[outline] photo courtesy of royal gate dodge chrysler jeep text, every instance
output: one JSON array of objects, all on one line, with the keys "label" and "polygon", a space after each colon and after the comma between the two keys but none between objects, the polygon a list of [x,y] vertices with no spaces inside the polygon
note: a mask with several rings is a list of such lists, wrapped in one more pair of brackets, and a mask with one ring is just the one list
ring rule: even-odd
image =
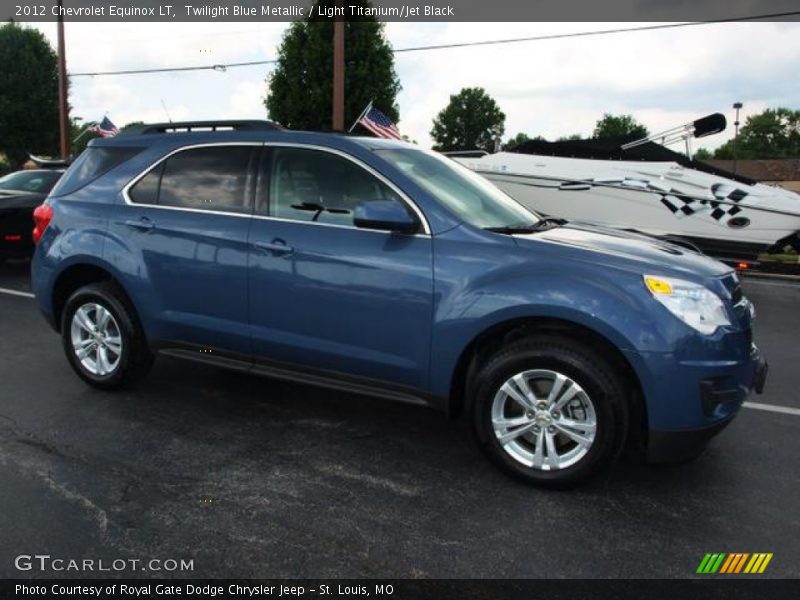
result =
[{"label": "photo courtesy of royal gate dodge chrysler jeep text", "polygon": [[508,473],[543,486],[574,484],[611,464],[625,446],[640,446],[653,461],[681,461],[692,457],[735,416],[748,392],[763,389],[767,366],[751,339],[752,304],[743,296],[736,274],[723,264],[686,249],[640,235],[543,218],[522,207],[484,179],[448,158],[404,142],[285,130],[265,121],[140,125],[109,139],[94,140],[35,212],[33,287],[41,311],[62,337],[67,358],[78,375],[95,387],[112,389],[130,385],[145,374],[158,352],[256,373],[423,404],[469,419],[486,456]]}]

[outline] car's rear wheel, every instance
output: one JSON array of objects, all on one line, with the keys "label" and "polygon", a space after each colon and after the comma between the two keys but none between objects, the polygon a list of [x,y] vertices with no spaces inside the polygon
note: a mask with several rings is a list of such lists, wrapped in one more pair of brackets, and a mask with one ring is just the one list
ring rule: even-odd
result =
[{"label": "car's rear wheel", "polygon": [[549,487],[563,487],[573,485],[599,472],[616,457],[624,444],[627,427],[627,409],[624,386],[620,378],[595,350],[570,338],[554,335],[537,335],[514,342],[490,358],[474,378],[473,421],[476,435],[488,457],[505,471],[528,482]]},{"label": "car's rear wheel", "polygon": [[93,386],[104,389],[113,389],[131,386],[146,374],[153,362],[153,357],[147,346],[143,332],[127,299],[115,285],[105,282],[88,285],[79,289],[70,296],[63,311],[61,331],[64,350],[71,365],[79,376]]}]

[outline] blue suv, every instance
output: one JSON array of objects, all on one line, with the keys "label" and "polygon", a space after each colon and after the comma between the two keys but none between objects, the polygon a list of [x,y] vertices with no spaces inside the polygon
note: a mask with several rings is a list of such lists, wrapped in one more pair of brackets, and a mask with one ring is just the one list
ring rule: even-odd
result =
[{"label": "blue suv", "polygon": [[274,377],[421,404],[470,419],[479,444],[491,460],[510,474],[544,486],[569,486],[606,467],[629,445],[642,447],[653,461],[682,461],[700,453],[707,440],[731,421],[750,390],[762,390],[767,368],[751,338],[752,304],[743,296],[737,275],[723,264],[683,248],[644,236],[538,216],[453,160],[403,142],[284,130],[265,121],[145,125],[90,144],[35,213],[33,287],[41,312],[62,338],[67,358],[78,375],[96,388],[115,389],[133,384],[147,372],[158,353]]}]

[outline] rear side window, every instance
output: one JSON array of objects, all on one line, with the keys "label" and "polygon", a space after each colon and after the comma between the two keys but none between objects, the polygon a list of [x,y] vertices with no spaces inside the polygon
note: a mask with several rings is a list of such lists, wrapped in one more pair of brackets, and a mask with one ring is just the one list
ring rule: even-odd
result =
[{"label": "rear side window", "polygon": [[143,148],[133,147],[90,147],[84,150],[63,176],[52,191],[52,195],[57,196],[69,194],[75,192],[109,171],[113,168],[123,163],[141,151]]},{"label": "rear side window", "polygon": [[254,154],[253,146],[219,146],[184,150],[171,156],[151,170],[130,189],[129,195],[132,202],[182,208],[213,210],[228,212],[249,212],[251,191],[250,162]]},{"label": "rear side window", "polygon": [[162,162],[150,171],[130,189],[129,194],[131,201],[135,203],[157,205],[160,182],[164,167],[164,163]]}]

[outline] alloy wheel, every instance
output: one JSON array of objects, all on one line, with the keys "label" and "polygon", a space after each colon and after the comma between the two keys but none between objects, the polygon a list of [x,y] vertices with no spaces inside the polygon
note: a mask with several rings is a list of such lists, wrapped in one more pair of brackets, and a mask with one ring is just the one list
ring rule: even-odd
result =
[{"label": "alloy wheel", "polygon": [[90,302],[82,305],[75,311],[71,323],[71,337],[72,347],[76,357],[85,370],[94,375],[100,377],[108,376],[118,368],[123,348],[122,336],[117,321],[108,309],[97,303]]},{"label": "alloy wheel", "polygon": [[528,370],[515,375],[502,384],[494,397],[491,410],[492,426],[498,442],[505,452],[516,461],[527,467],[545,471],[565,469],[577,463],[587,455],[594,443],[597,429],[597,417],[594,404],[589,396],[577,382],[562,373],[550,370]]}]

